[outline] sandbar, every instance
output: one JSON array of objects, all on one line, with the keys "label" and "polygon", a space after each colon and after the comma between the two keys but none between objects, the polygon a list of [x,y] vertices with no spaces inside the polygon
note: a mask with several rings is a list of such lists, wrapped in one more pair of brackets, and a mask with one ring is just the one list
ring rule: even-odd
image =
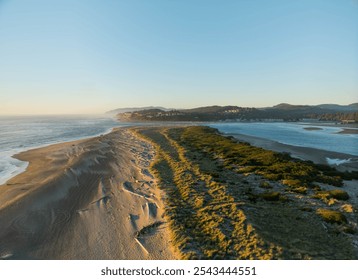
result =
[{"label": "sandbar", "polygon": [[358,129],[344,129],[338,132],[336,133],[339,134],[358,134]]}]

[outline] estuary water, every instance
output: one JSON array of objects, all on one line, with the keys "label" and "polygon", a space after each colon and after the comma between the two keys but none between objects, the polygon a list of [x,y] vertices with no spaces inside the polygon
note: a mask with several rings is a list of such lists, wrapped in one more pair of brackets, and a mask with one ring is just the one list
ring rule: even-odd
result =
[{"label": "estuary water", "polygon": [[[315,148],[328,151],[332,151],[342,153],[358,156],[358,134],[339,134],[339,132],[346,128],[334,125],[324,125],[317,123],[309,123],[299,122],[295,123],[275,122],[239,122],[235,123],[220,123],[210,124],[209,126],[219,129],[219,131],[229,134],[243,134],[251,136],[263,138],[285,144],[296,146]],[[315,128],[312,130],[307,130],[307,128]]]},{"label": "estuary water", "polygon": [[[0,184],[2,184],[12,177],[24,171],[29,163],[12,158],[14,154],[31,149],[57,143],[81,139],[91,137],[110,132],[115,127],[134,125],[127,123],[121,123],[107,116],[68,116],[8,117],[0,116]],[[214,123],[208,125],[218,129],[223,133],[232,134],[238,133],[267,139],[290,145],[317,148],[323,150],[338,152],[356,156],[358,156],[358,134],[336,134],[345,128],[344,127],[305,123],[258,122]],[[315,127],[317,130],[306,130],[307,127]]]},{"label": "estuary water", "polygon": [[44,146],[51,144],[81,139],[107,133],[110,132],[113,127],[124,126],[128,124],[122,123],[122,124],[111,118],[106,116],[30,116],[22,116],[10,117],[0,116],[0,184],[2,184],[12,177],[24,171],[29,163],[12,158],[12,155],[34,148]]}]

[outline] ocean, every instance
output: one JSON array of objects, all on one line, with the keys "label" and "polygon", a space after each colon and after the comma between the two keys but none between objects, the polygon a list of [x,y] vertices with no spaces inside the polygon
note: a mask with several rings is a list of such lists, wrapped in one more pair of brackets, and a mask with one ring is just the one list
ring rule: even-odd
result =
[{"label": "ocean", "polygon": [[[318,123],[312,123],[296,122],[292,123],[284,122],[239,122],[235,123],[219,123],[209,124],[209,126],[216,128],[223,133],[232,134],[238,133],[267,139],[281,143],[296,146],[316,148],[322,150],[338,152],[356,156],[358,156],[358,134],[338,134],[338,132],[342,131],[345,127],[325,125],[321,125]],[[307,127],[314,127],[319,129],[317,130],[306,130]]]},{"label": "ocean", "polygon": [[[112,128],[131,125],[127,123],[121,123],[107,116],[54,116],[22,117],[6,117],[2,116],[0,119],[0,184],[5,183],[9,179],[25,170],[28,164],[11,157],[15,154],[31,149],[57,143],[81,139],[91,137],[110,132]],[[336,134],[343,129],[343,127],[331,126],[324,126],[317,124],[299,123],[259,122],[241,123],[213,123],[208,125],[218,129],[224,133],[236,133],[249,135],[267,139],[290,145],[317,148],[322,150],[333,151],[358,156],[358,134]],[[312,126],[321,128],[319,130],[306,130],[303,128]]]},{"label": "ocean", "polygon": [[57,143],[81,139],[107,133],[114,127],[129,125],[124,123],[120,123],[113,119],[106,116],[24,116],[9,117],[1,116],[0,119],[0,184],[2,184],[12,177],[24,171],[29,163],[12,158],[12,155],[31,149]]}]

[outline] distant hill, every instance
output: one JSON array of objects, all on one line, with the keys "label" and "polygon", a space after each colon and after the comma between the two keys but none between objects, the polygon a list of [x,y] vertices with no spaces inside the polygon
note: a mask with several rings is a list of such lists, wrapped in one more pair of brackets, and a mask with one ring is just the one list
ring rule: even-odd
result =
[{"label": "distant hill", "polygon": [[274,106],[270,108],[270,107],[266,109],[271,109],[288,110],[305,110],[310,109],[315,106],[303,105],[293,105],[286,103],[281,103],[279,104]]},{"label": "distant hill", "polygon": [[242,109],[242,107],[234,106],[219,106],[215,105],[213,106],[199,107],[197,108],[180,110],[180,111],[190,113],[199,113],[203,114],[208,113],[216,113],[220,112],[222,113],[226,111],[233,110],[238,110]]},{"label": "distant hill", "polygon": [[200,122],[211,121],[232,120],[233,118],[237,119],[241,119],[246,117],[254,112],[258,113],[259,109],[233,106],[210,106],[204,107],[190,109],[186,109],[165,111],[159,109],[153,110],[145,110],[128,113],[117,114],[118,119],[122,121],[195,121]]},{"label": "distant hill", "polygon": [[104,114],[108,114],[115,115],[120,113],[124,113],[133,112],[146,110],[157,109],[164,111],[172,110],[162,107],[148,106],[150,107],[142,107],[124,108],[119,108],[109,111],[108,111]]},{"label": "distant hill", "polygon": [[320,120],[340,121],[345,120],[349,120],[358,121],[358,103],[347,105],[326,104],[318,105],[293,105],[285,103],[281,103],[272,107],[262,108],[258,108],[231,106],[209,106],[190,109],[178,109],[164,110],[159,107],[147,107],[151,109],[129,111],[117,114],[118,119],[122,121],[199,121],[203,122],[214,121],[246,121],[250,120],[259,121],[271,120],[292,121],[297,121],[308,118]]},{"label": "distant hill", "polygon": [[350,112],[357,111],[358,109],[358,103],[352,103],[354,104],[346,105],[329,104],[325,104],[317,105],[317,107],[324,109],[333,110],[339,112],[341,112],[345,111]]},{"label": "distant hill", "polygon": [[291,111],[296,110],[306,111],[319,110],[324,110],[325,112],[329,111],[336,112],[346,112],[344,111],[350,112],[357,111],[358,109],[358,103],[354,103],[349,105],[326,104],[314,105],[293,105],[286,103],[281,103],[277,105],[274,105],[276,106],[265,108],[268,109],[274,109]]}]

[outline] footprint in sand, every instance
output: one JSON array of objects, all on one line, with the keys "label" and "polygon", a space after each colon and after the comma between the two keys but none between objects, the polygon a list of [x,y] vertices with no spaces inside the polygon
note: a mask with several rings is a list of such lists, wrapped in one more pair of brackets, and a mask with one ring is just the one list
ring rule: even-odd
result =
[{"label": "footprint in sand", "polygon": [[124,183],[123,184],[123,190],[133,195],[147,199],[150,199],[150,196],[147,195],[139,192],[137,194],[136,190],[135,190],[130,182],[126,182]]},{"label": "footprint in sand", "polygon": [[139,215],[129,214],[129,219],[133,228],[137,230],[137,226],[136,221],[139,220],[140,215],[139,217]]},{"label": "footprint in sand", "polygon": [[141,173],[146,176],[152,178],[150,179],[154,179],[154,178],[150,173],[148,170],[149,169],[141,169]]},{"label": "footprint in sand", "polygon": [[149,216],[153,217],[154,219],[157,215],[157,207],[156,203],[152,203],[151,202],[147,203],[148,207]]},{"label": "footprint in sand", "polygon": [[127,181],[123,183],[123,186],[125,190],[132,192],[134,192],[134,187],[133,189],[132,183],[131,183]]},{"label": "footprint in sand", "polygon": [[107,196],[104,196],[93,202],[90,204],[96,204],[99,208],[102,204],[106,205],[108,201],[109,201],[111,197],[109,195],[105,195]]},{"label": "footprint in sand", "polygon": [[157,216],[157,209],[159,208],[155,202],[148,202],[142,205],[142,209],[144,214],[149,217],[156,218]]}]

